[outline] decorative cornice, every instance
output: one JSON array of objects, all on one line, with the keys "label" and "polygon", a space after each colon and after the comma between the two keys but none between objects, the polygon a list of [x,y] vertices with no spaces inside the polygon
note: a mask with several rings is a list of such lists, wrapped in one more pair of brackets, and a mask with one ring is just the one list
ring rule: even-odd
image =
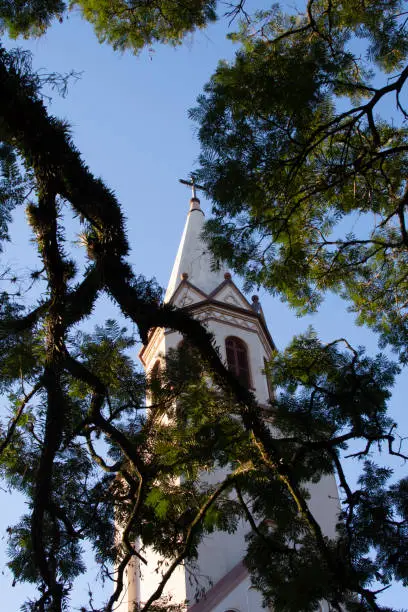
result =
[{"label": "decorative cornice", "polygon": [[252,305],[251,305],[243,294],[232,280],[231,278],[226,278],[220,285],[211,292],[208,296],[209,299],[214,299],[216,295],[222,291],[222,289],[228,286],[235,290],[247,305],[249,310],[253,311]]},{"label": "decorative cornice", "polygon": [[242,320],[232,317],[229,319],[215,310],[210,313],[207,310],[197,314],[195,318],[205,324],[211,321],[213,321],[241,329],[248,332],[258,334],[266,354],[270,357],[275,350],[274,346],[271,343],[265,332],[264,328],[260,324],[258,327],[258,321],[253,322],[252,326],[245,324]]},{"label": "decorative cornice", "polygon": [[[196,318],[202,321],[217,320],[230,325],[234,325],[255,333],[260,329],[263,333],[260,335],[263,342],[266,353],[272,353],[276,351],[276,346],[268,329],[262,312],[257,313],[251,306],[242,293],[230,279],[226,279],[214,290],[209,294],[207,294],[186,279],[182,279],[170,300],[172,304],[183,288],[190,288],[195,292],[204,298],[199,301],[179,308],[194,315],[196,312]],[[210,296],[216,296],[225,286],[231,286],[242,298],[248,305],[248,309],[229,303],[217,300]],[[159,328],[155,328],[150,335],[147,345],[143,346],[139,353],[139,357],[145,368],[149,360],[147,354],[151,354],[153,344],[157,344],[158,340],[157,336]],[[258,329],[254,328],[248,324],[249,320],[255,322],[259,325]],[[234,319],[228,319],[229,314],[233,314]],[[243,319],[247,322],[242,324]]]},{"label": "decorative cornice", "polygon": [[270,347],[270,351],[273,352],[277,351],[276,346],[266,325],[265,319],[261,313],[257,313],[253,310],[248,310],[232,304],[223,302],[210,298],[187,306],[183,309],[192,313],[212,306],[217,308],[217,309],[230,311],[239,314],[244,317],[259,322],[260,325]]},{"label": "decorative cornice", "polygon": [[207,294],[197,287],[187,279],[182,279],[177,287],[170,300],[169,301],[170,304],[174,304],[175,301],[177,297],[183,288],[190,288],[194,291],[200,295],[205,299],[208,299],[208,294]]},{"label": "decorative cornice", "polygon": [[225,287],[229,285],[233,285],[235,286],[231,279],[225,279],[224,281],[209,294],[208,293],[208,298],[212,298],[215,295]]}]

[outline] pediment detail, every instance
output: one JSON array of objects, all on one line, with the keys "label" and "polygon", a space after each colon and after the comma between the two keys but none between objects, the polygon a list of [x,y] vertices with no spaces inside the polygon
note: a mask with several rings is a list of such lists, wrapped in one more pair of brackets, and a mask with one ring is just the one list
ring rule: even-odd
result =
[{"label": "pediment detail", "polygon": [[259,328],[256,320],[251,320],[244,317],[237,316],[235,313],[231,314],[227,312],[220,312],[215,309],[210,309],[208,310],[199,312],[195,314],[195,318],[203,322],[209,319],[215,320],[235,326],[239,326],[254,332],[258,332]]},{"label": "pediment detail", "polygon": [[183,280],[180,283],[171,299],[171,304],[179,308],[184,308],[203,301],[207,299],[207,295],[203,292],[187,281]]},{"label": "pediment detail", "polygon": [[241,292],[232,281],[225,281],[211,293],[209,297],[213,300],[227,304],[247,310],[253,313],[253,309],[248,301]]}]

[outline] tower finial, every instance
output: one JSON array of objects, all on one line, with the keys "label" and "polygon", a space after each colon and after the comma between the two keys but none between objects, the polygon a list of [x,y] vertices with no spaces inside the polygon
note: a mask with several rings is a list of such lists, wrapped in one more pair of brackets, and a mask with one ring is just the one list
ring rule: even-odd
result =
[{"label": "tower finial", "polygon": [[203,191],[207,190],[203,186],[196,184],[194,175],[192,173],[190,180],[179,179],[179,182],[192,188],[192,199],[194,200],[198,200],[196,193],[196,190],[199,189]]}]

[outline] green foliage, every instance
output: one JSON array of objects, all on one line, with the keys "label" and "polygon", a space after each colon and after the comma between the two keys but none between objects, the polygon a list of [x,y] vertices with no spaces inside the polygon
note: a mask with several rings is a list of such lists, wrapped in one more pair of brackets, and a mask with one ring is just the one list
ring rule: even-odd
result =
[{"label": "green foliage", "polygon": [[8,235],[7,231],[8,225],[11,220],[11,212],[14,207],[21,202],[24,195],[24,186],[15,153],[11,146],[0,142],[0,241],[7,239]]},{"label": "green foliage", "polygon": [[146,46],[159,42],[169,43],[175,45],[180,44],[186,33],[205,26],[216,19],[215,8],[216,0],[193,0],[170,2],[162,0],[152,3],[147,3],[142,0],[133,0],[129,2],[122,0],[80,0],[72,4],[79,6],[85,19],[94,25],[96,34],[101,42],[107,42],[115,48],[120,50],[131,49],[136,53]]},{"label": "green foliage", "polygon": [[[90,388],[67,377],[64,383],[70,416],[65,421],[62,445],[55,458],[52,477],[53,494],[47,505],[43,530],[44,544],[58,571],[59,580],[69,585],[75,576],[84,572],[86,568],[82,560],[82,541],[87,540],[91,542],[98,560],[102,565],[113,561],[116,555],[114,544],[113,501],[110,492],[115,474],[107,474],[94,462],[95,457],[86,450],[82,441],[85,435],[93,435],[86,425],[89,404],[92,393]],[[106,407],[111,423],[124,421],[122,426],[129,425],[126,415],[132,412],[131,423],[140,423],[139,408],[143,408],[144,382],[140,375],[134,371],[134,366],[125,351],[134,343],[113,321],[108,321],[105,328],[98,327],[93,334],[78,334],[72,338],[72,344],[81,355],[82,362],[90,366],[95,375],[103,370],[102,364],[110,364],[112,368],[118,368],[124,377],[113,376],[111,370],[104,371],[103,379],[109,393],[109,401]],[[18,489],[32,499],[40,462],[44,421],[46,409],[46,395],[41,393],[37,402],[32,402],[29,411],[19,418],[17,431],[14,435],[13,444],[5,448],[0,457],[2,474],[14,488]],[[9,565],[17,581],[27,581],[37,583],[41,581],[37,562],[32,546],[31,515],[25,517],[15,526],[9,528],[9,551],[11,559]],[[13,397],[16,408],[21,401],[21,393]],[[14,381],[18,389],[19,375],[17,368],[14,372]],[[109,454],[109,445],[107,439],[102,452]],[[41,359],[36,362],[37,374],[41,371]],[[27,376],[23,371],[25,385],[29,384]]]},{"label": "green foliage", "polygon": [[377,555],[373,558],[372,554],[364,559],[365,565],[359,559],[358,564],[368,574],[367,567],[372,574],[373,570],[384,585],[390,584],[394,576],[406,586],[408,585],[408,576],[407,553],[405,545],[407,537],[407,479],[405,478],[389,486],[388,481],[391,475],[391,470],[379,466],[366,460],[363,473],[359,481],[360,486],[356,498],[355,516],[352,521],[346,522],[347,528],[354,530],[359,534],[358,542],[352,544],[350,552],[357,557],[365,547],[366,556],[375,551]]},{"label": "green foliage", "polygon": [[[183,553],[185,538],[200,507],[218,485],[208,485],[206,473],[222,465],[235,473],[224,493],[209,509],[190,543],[188,560],[194,560],[201,537],[217,529],[233,533],[239,519],[251,517],[254,529],[249,533],[246,561],[255,587],[262,591],[266,603],[283,612],[313,611],[324,598],[335,608],[342,605],[351,610],[373,609],[365,598],[357,605],[358,597],[375,581],[387,585],[392,578],[405,582],[406,530],[406,479],[387,487],[390,470],[374,469],[367,463],[357,489],[353,491],[345,480],[339,456],[357,443],[362,444],[359,456],[367,456],[373,444],[389,445],[392,452],[396,434],[394,425],[386,415],[386,406],[398,368],[380,355],[372,359],[353,349],[342,339],[323,346],[311,332],[294,340],[284,353],[277,355],[268,366],[268,374],[277,391],[273,404],[273,430],[280,432],[273,442],[284,471],[276,471],[262,456],[251,438],[234,415],[238,410],[231,397],[208,385],[201,362],[193,350],[184,344],[166,360],[166,369],[154,375],[155,397],[146,425],[154,422],[156,428],[150,430],[149,447],[155,458],[156,479],[146,498],[146,512],[134,533],[165,557]],[[317,482],[335,469],[344,493],[337,540],[324,539],[323,549],[307,518],[299,512],[299,495],[308,500],[310,481]],[[289,473],[297,494],[287,488],[286,479]],[[160,423],[165,413],[170,419],[162,429]]]},{"label": "green foliage", "polygon": [[32,1],[22,0],[1,0],[0,5],[0,32],[6,30],[12,38],[22,35],[27,37],[31,35],[37,36],[43,34],[52,22],[54,18],[60,18],[66,9],[67,4],[61,0],[36,0]]},{"label": "green foliage", "polygon": [[0,294],[0,348],[2,356],[0,364],[0,391],[4,392],[12,388],[14,382],[20,378],[30,383],[38,376],[41,367],[38,362],[43,351],[42,342],[40,337],[23,331],[19,333],[11,334],[6,332],[7,325],[23,315],[25,308],[11,301],[8,293],[4,292]]},{"label": "green foliage", "polygon": [[[16,149],[9,143],[3,141],[3,136],[0,123],[0,251],[1,249],[1,242],[8,239],[8,226],[12,219],[11,214],[12,210],[17,206],[21,205],[33,186],[33,182],[32,171],[24,172],[23,168]],[[15,53],[10,56],[12,61],[16,64],[22,60],[21,54]]]},{"label": "green foliage", "polygon": [[347,592],[339,593],[337,580],[333,580],[333,575],[320,556],[313,539],[306,535],[301,539],[302,555],[296,554],[295,544],[285,552],[278,554],[273,554],[274,549],[284,544],[280,537],[272,533],[271,529],[266,526],[262,532],[262,537],[255,538],[251,533],[249,545],[249,567],[255,575],[254,586],[264,593],[265,601],[276,609],[285,612],[294,612],[299,610],[311,612],[318,609],[319,603],[323,598],[333,603],[340,600],[349,607],[350,601]]},{"label": "green foliage", "polygon": [[308,3],[308,9],[296,15],[284,13],[277,4],[269,11],[259,13],[256,22],[244,23],[234,39],[241,45],[232,64],[221,62],[190,115],[198,122],[202,151],[199,177],[213,197],[215,218],[207,223],[207,231],[214,253],[245,277],[248,285],[261,285],[288,302],[301,313],[317,309],[327,289],[338,292],[351,303],[360,323],[368,324],[381,334],[382,342],[392,344],[402,359],[406,360],[407,326],[407,265],[408,237],[406,225],[407,117],[402,101],[408,75],[406,64],[408,45],[403,1],[370,2],[322,0]]},{"label": "green foliage", "polygon": [[344,428],[350,428],[356,437],[365,437],[369,438],[389,429],[393,424],[386,415],[387,403],[391,395],[390,388],[399,369],[380,354],[374,359],[367,358],[362,351],[349,350],[341,353],[337,345],[342,344],[342,340],[323,346],[311,330],[306,336],[295,337],[285,352],[277,356],[270,368],[273,380],[282,390],[276,416],[276,424],[283,433],[287,431],[311,438],[323,435],[333,437],[344,432]]},{"label": "green foliage", "polygon": [[291,470],[299,485],[306,487],[334,469],[344,496],[338,527],[338,539],[327,543],[330,554],[320,548],[299,514],[298,509],[280,480],[251,475],[251,480],[246,485],[251,500],[253,515],[268,517],[249,537],[247,560],[255,586],[263,592],[266,602],[277,610],[288,612],[303,610],[312,612],[324,597],[334,608],[342,604],[348,610],[372,609],[367,601],[358,603],[358,590],[349,587],[353,582],[367,588],[376,581],[387,586],[394,578],[406,584],[406,552],[407,520],[405,502],[406,479],[386,487],[392,471],[366,462],[356,490],[352,490],[345,477],[340,457],[349,447],[354,448],[356,441],[363,441],[363,446],[355,455],[363,458],[368,455],[373,444],[392,445],[395,440],[395,426],[385,412],[397,367],[380,355],[372,360],[340,340],[323,346],[311,330],[307,335],[295,338],[285,352],[276,356],[267,369],[278,391],[274,406],[274,424],[282,435],[278,441],[282,463]]},{"label": "green foliage", "polygon": [[[116,587],[103,609],[111,612],[120,600],[127,563],[144,563],[144,549],[134,548],[136,538],[162,555],[160,583],[142,609],[180,609],[161,596],[169,578],[181,563],[193,568],[203,537],[218,530],[233,534],[242,518],[250,525],[246,561],[255,584],[277,612],[312,612],[324,598],[334,611],[379,612],[376,589],[394,579],[407,583],[407,480],[389,482],[390,470],[375,467],[370,458],[374,445],[406,460],[395,426],[385,412],[397,367],[381,355],[371,359],[342,339],[323,346],[312,331],[296,339],[265,367],[276,394],[269,407],[261,406],[222,363],[212,335],[186,312],[162,303],[158,284],[134,273],[126,260],[129,251],[123,212],[113,193],[89,171],[72,142],[67,124],[49,116],[40,96],[41,80],[31,70],[29,56],[0,49],[0,104],[3,237],[12,206],[23,199],[22,183],[30,181],[36,197],[27,210],[41,260],[46,291],[40,304],[29,312],[4,293],[0,299],[0,390],[7,394],[8,414],[0,429],[0,469],[9,486],[26,495],[29,513],[10,529],[10,566],[17,580],[36,583],[40,597],[25,609],[59,612],[67,608],[73,579],[84,570],[83,543],[91,544],[103,578],[109,576],[114,562]],[[215,219],[208,227],[214,250],[253,283],[263,284],[301,310],[314,309],[326,289],[334,289],[351,299],[362,320],[381,331],[400,350],[406,337],[405,127],[373,116],[377,102],[390,93],[397,95],[397,107],[405,118],[399,97],[408,75],[405,65],[407,48],[402,1],[375,2],[310,0],[306,15],[286,15],[276,6],[246,24],[235,38],[242,45],[233,65],[221,64],[194,114],[200,122],[204,154],[202,174],[215,201]],[[179,44],[184,34],[214,19],[215,2],[135,2],[76,2],[103,42],[134,51],[158,41]],[[79,330],[104,291],[136,326],[144,345],[153,329],[163,328],[180,332],[186,341],[145,378],[137,369],[132,356],[136,340],[112,319],[92,333]],[[14,36],[42,34],[55,17],[63,19],[68,6],[64,2],[0,2],[0,29]],[[308,505],[311,488],[333,472],[341,485],[342,506],[337,535],[332,541],[323,534]],[[61,200],[81,219],[88,266],[82,279],[74,284],[75,265],[65,254]],[[367,460],[357,487],[348,484],[340,457],[345,451]],[[347,228],[345,238],[337,238],[348,221],[375,219],[365,242]],[[378,69],[396,77],[378,91],[371,84]],[[356,38],[365,44],[365,57],[355,51]],[[351,105],[343,113],[339,102]]]},{"label": "green foliage", "polygon": [[137,53],[145,47],[158,42],[179,45],[187,33],[203,27],[216,19],[215,0],[178,0],[174,1],[158,0],[152,3],[141,0],[74,0],[67,2],[60,0],[0,0],[0,31],[8,31],[9,35],[14,38],[20,35],[27,36],[37,36],[43,34],[55,19],[62,21],[69,10],[79,8],[84,18],[92,24],[99,40],[111,44],[115,49],[122,50],[129,49]]}]

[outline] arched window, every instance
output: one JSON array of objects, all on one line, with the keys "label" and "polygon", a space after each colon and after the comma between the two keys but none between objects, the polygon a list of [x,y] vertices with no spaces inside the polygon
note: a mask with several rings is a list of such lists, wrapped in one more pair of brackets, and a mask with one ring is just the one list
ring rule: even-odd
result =
[{"label": "arched window", "polygon": [[247,348],[243,341],[236,337],[231,336],[227,338],[225,342],[226,348],[227,363],[229,370],[233,372],[243,385],[250,388],[250,376],[248,356]]}]

